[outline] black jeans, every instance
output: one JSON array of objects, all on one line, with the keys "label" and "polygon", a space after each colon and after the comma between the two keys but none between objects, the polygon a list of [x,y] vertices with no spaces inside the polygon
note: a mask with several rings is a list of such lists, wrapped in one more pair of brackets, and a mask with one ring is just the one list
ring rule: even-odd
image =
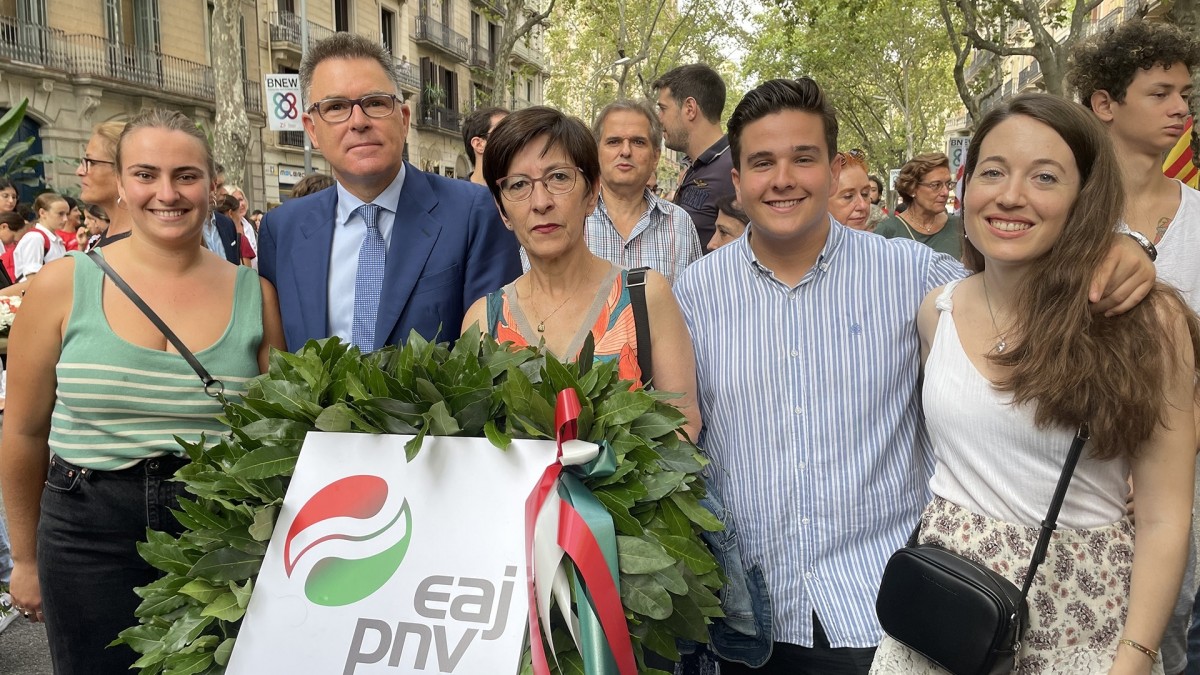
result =
[{"label": "black jeans", "polygon": [[787,643],[775,642],[771,658],[761,668],[753,669],[741,664],[721,661],[721,675],[865,675],[869,673],[876,648],[832,648],[820,623],[814,613],[813,620],[813,647],[809,648]]},{"label": "black jeans", "polygon": [[182,528],[169,510],[176,507],[183,485],[169,480],[187,460],[172,456],[146,460],[131,468],[118,471],[97,471],[76,466],[53,456],[41,502],[41,515],[38,527],[38,573],[52,661],[56,675],[104,675],[125,673],[139,656],[127,646],[106,648],[118,633],[137,624],[134,612],[140,602],[133,589],[151,583],[163,574],[141,559],[135,543],[145,540],[146,527],[178,535]]}]

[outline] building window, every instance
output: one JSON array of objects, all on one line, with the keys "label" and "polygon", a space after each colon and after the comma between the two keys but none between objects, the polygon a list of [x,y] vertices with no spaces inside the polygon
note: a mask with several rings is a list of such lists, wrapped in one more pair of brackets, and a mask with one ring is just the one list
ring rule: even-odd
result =
[{"label": "building window", "polygon": [[295,14],[295,4],[294,0],[277,0],[277,11]]},{"label": "building window", "polygon": [[349,0],[334,0],[334,16],[335,30],[339,32],[351,32],[351,27],[350,4]]},{"label": "building window", "polygon": [[134,0],[133,7],[135,43],[137,47],[147,51],[156,52],[160,50],[160,36],[158,0]]},{"label": "building window", "polygon": [[389,9],[383,8],[380,15],[381,31],[381,38],[383,46],[387,49],[390,54],[396,55],[394,35],[395,27],[395,13]]},{"label": "building window", "polygon": [[17,18],[20,23],[29,24],[40,26],[46,26],[48,23],[45,0],[18,0],[17,5]]}]

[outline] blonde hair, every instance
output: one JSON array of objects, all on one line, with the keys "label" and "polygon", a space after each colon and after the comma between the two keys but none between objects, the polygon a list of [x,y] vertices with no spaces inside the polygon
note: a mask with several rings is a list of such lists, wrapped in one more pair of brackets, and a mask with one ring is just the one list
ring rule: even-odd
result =
[{"label": "blonde hair", "polygon": [[126,123],[121,121],[109,121],[95,125],[93,129],[93,136],[99,139],[108,157],[115,158],[118,143],[122,133],[126,127]]}]

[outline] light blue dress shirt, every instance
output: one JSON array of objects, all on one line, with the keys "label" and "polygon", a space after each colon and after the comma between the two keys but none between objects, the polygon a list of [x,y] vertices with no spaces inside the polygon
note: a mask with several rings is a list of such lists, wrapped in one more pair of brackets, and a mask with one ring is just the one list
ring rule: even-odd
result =
[{"label": "light blue dress shirt", "polygon": [[212,212],[208,221],[203,230],[204,241],[206,248],[214,253],[223,259],[226,259],[225,249],[222,241],[220,233],[216,225],[216,213]]},{"label": "light blue dress shirt", "polygon": [[929,498],[928,485],[932,465],[917,386],[920,366],[916,317],[923,298],[935,288],[966,274],[952,258],[910,240],[892,240],[847,228],[831,220],[830,234],[816,263],[795,287],[788,287],[756,259],[746,235],[687,267],[674,287],[695,345],[699,400],[705,429],[700,444],[715,463],[708,471],[736,519],[745,563],[761,565],[774,603],[775,641],[811,647],[815,610],[833,647],[874,647],[883,637],[873,608],[885,561],[905,542]]},{"label": "light blue dress shirt", "polygon": [[[346,342],[351,341],[354,309],[355,287],[359,254],[366,231],[366,224],[356,211],[364,202],[350,193],[338,182],[336,186],[337,200],[334,232],[331,247],[327,292],[328,296],[327,318],[329,336],[340,336]],[[406,169],[402,166],[395,179],[371,202],[381,207],[378,217],[378,228],[389,250],[399,197],[403,187]]]}]

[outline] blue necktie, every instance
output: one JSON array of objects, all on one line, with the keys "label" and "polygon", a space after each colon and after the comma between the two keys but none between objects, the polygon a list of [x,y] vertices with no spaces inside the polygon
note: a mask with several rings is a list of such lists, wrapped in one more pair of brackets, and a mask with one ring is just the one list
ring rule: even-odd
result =
[{"label": "blue necktie", "polygon": [[386,260],[386,246],[378,226],[379,205],[365,203],[356,210],[365,223],[367,228],[359,253],[355,283],[354,310],[352,329],[352,342],[364,353],[373,351],[375,347],[375,331]]}]

